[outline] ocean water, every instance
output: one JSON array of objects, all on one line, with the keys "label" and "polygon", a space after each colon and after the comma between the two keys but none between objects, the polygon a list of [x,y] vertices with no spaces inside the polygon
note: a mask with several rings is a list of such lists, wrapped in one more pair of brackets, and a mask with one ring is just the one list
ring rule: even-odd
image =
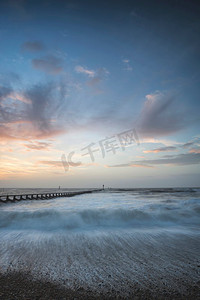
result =
[{"label": "ocean water", "polygon": [[[162,288],[163,283],[173,290],[183,289],[192,284],[197,283],[200,279],[200,232],[200,189],[196,188],[175,189],[115,189],[89,194],[80,195],[70,198],[61,198],[46,200],[35,200],[1,204],[0,209],[0,268],[2,272],[13,271],[29,272],[35,277],[48,280],[56,281],[65,286],[75,289],[79,287],[89,288],[98,291],[107,291],[114,290],[125,296],[133,284]],[[18,189],[17,194],[22,193]]]}]

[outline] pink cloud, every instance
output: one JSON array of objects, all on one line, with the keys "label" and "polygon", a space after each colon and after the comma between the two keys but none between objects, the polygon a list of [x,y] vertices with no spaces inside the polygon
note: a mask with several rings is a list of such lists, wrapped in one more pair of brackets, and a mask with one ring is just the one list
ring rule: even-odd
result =
[{"label": "pink cloud", "polygon": [[36,141],[28,144],[22,144],[30,150],[42,150],[49,151],[51,146],[51,143],[45,142],[40,142]]},{"label": "pink cloud", "polygon": [[141,168],[139,167],[144,168],[153,168],[155,167],[145,164],[141,164],[137,163],[133,164],[135,163],[124,163],[126,164],[111,165],[105,165],[104,167],[108,168],[112,168],[125,167],[137,167]]},{"label": "pink cloud", "polygon": [[188,152],[193,153],[200,153],[200,148],[196,148],[198,149],[192,149]]},{"label": "pink cloud", "polygon": [[142,152],[147,153],[152,153],[167,152],[176,151],[177,150],[176,147],[170,146],[166,147],[164,147],[151,150],[145,150]]},{"label": "pink cloud", "polygon": [[29,99],[22,94],[18,93],[12,93],[8,96],[11,98],[15,100],[16,100],[20,101],[24,103],[31,104],[32,103],[31,99]]},{"label": "pink cloud", "polygon": [[53,128],[49,128],[45,131],[46,130],[42,131],[29,121],[21,120],[16,120],[18,121],[13,121],[4,125],[0,125],[0,140],[25,140],[23,141],[30,140],[39,140],[48,138],[60,135],[65,133],[66,131],[65,129]]}]

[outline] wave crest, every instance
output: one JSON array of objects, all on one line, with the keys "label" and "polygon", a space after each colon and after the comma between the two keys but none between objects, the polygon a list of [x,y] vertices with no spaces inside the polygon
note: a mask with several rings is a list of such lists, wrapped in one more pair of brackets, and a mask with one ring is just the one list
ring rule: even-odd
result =
[{"label": "wave crest", "polygon": [[53,209],[46,209],[42,211],[0,211],[0,227],[5,229],[18,230],[33,230],[44,231],[67,230],[65,231],[76,230],[107,229],[143,227],[152,226],[167,226],[178,224],[178,225],[191,224],[195,225],[200,224],[200,205],[197,203],[191,203],[191,206],[185,205],[181,207],[166,205],[155,205],[151,206],[147,209],[124,209],[120,208],[114,209],[101,208],[95,209],[84,209],[74,211]]}]

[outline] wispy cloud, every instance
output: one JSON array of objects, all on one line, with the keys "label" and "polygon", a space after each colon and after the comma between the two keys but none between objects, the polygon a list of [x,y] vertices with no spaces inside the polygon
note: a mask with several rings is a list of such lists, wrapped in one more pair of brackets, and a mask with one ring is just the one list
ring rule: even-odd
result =
[{"label": "wispy cloud", "polygon": [[95,75],[95,71],[79,65],[75,67],[75,71],[78,73],[81,73],[86,75],[90,77],[94,77]]},{"label": "wispy cloud", "polygon": [[147,165],[146,164],[134,163],[130,162],[130,163],[119,164],[115,165],[105,165],[106,168],[116,168],[120,167],[118,168],[129,167],[134,167],[138,168],[136,167],[143,168],[153,168],[153,166]]},{"label": "wispy cloud", "polygon": [[182,148],[187,149],[193,148],[194,150],[194,148],[198,149],[200,146],[200,137],[198,136],[197,136],[193,138],[189,141],[188,142],[181,145]]},{"label": "wispy cloud", "polygon": [[62,64],[62,60],[60,58],[50,55],[51,56],[46,56],[39,59],[34,59],[32,60],[32,64],[34,68],[41,71],[52,75],[56,75],[62,72],[63,70]]},{"label": "wispy cloud", "polygon": [[195,144],[195,141],[191,141],[193,142],[188,142],[182,145],[183,148],[185,149],[189,148]]},{"label": "wispy cloud", "polygon": [[35,85],[25,91],[19,93],[10,88],[4,88],[0,89],[1,96],[0,99],[0,139],[10,140],[13,139],[20,140],[41,139],[57,135],[63,133],[65,130],[61,121],[58,116],[62,110],[62,106],[64,102],[66,92],[59,84],[60,89],[55,83],[47,83],[45,84],[41,84]]},{"label": "wispy cloud", "polygon": [[62,109],[62,105],[65,99],[65,92],[60,88],[59,90],[57,85],[51,82],[51,83],[35,85],[26,91],[25,94],[26,97],[31,100],[31,105],[27,106],[26,110],[26,114],[28,118],[32,123],[36,129],[40,132],[42,136],[47,134],[47,136],[51,133],[59,132],[63,130],[63,125],[61,121],[62,120],[58,120],[58,115]]},{"label": "wispy cloud", "polygon": [[175,97],[172,95],[166,94],[159,92],[154,93],[146,95],[146,100],[143,107],[142,111],[139,117],[138,124],[138,128],[143,136],[151,136],[151,137],[167,135],[174,133],[181,129],[186,125],[186,121],[183,114],[180,110],[176,109],[175,101]]},{"label": "wispy cloud", "polygon": [[194,148],[189,151],[191,153],[200,153],[200,147],[196,148]]},{"label": "wispy cloud", "polygon": [[51,144],[52,143],[46,142],[40,142],[36,141],[31,143],[25,144],[24,145],[25,147],[31,150],[43,150],[47,151],[50,150]]},{"label": "wispy cloud", "polygon": [[63,168],[63,166],[62,161],[39,161],[38,164],[41,164],[55,167],[59,168]]},{"label": "wispy cloud", "polygon": [[[45,160],[41,160],[43,161],[38,161],[37,164],[44,165],[46,165],[50,167],[55,167],[61,169],[59,168],[63,168],[63,172],[64,170],[63,162],[61,161]],[[83,169],[92,167],[96,166],[100,166],[99,165],[98,163],[80,163],[76,166],[71,167],[74,171],[74,168]],[[70,170],[70,166],[69,168],[68,172]]]},{"label": "wispy cloud", "polygon": [[14,100],[16,100],[29,104],[31,104],[31,100],[25,97],[26,96],[21,93],[17,92],[14,92],[10,94],[9,97]]},{"label": "wispy cloud", "polygon": [[99,83],[109,75],[109,71],[105,68],[101,68],[99,69],[95,72],[95,76],[87,82],[88,85],[94,87],[96,87],[98,83]]},{"label": "wispy cloud", "polygon": [[39,41],[28,41],[24,43],[23,43],[21,47],[22,50],[30,52],[37,52],[41,51],[45,49],[45,47],[43,43]]},{"label": "wispy cloud", "polygon": [[132,71],[133,69],[130,63],[130,60],[128,59],[123,59],[122,62],[124,66],[124,70],[128,71]]},{"label": "wispy cloud", "polygon": [[188,154],[169,155],[165,156],[161,158],[156,159],[133,161],[123,164],[122,164],[111,166],[108,167],[125,167],[140,166],[151,167],[155,165],[173,165],[182,166],[187,165],[200,164],[200,153],[186,153]]},{"label": "wispy cloud", "polygon": [[[195,153],[200,147],[200,138],[198,137],[193,137],[191,140],[185,143],[177,142],[168,140],[158,139],[160,140],[155,140],[151,138],[149,140],[149,138],[142,140],[141,138],[141,144],[147,144],[151,146],[153,144],[162,144],[165,146],[152,149],[143,150],[144,153],[155,153],[164,152],[179,151],[183,151],[183,149],[190,149],[189,153],[190,152],[191,152]],[[196,153],[198,153],[197,151]]]},{"label": "wispy cloud", "polygon": [[167,152],[176,151],[177,149],[177,147],[171,146],[166,146],[168,147],[155,148],[157,149],[149,150],[145,150],[142,152],[147,153],[152,153]]}]

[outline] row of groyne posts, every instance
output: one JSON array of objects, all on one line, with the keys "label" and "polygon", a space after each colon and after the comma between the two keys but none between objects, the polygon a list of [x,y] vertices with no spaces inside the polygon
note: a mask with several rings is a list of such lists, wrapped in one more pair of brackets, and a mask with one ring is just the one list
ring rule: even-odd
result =
[{"label": "row of groyne posts", "polygon": [[89,193],[98,192],[103,190],[101,189],[96,189],[94,190],[80,191],[59,193],[48,193],[30,194],[12,195],[0,195],[0,203],[15,202],[15,201],[30,200],[38,200],[51,199],[61,197],[72,197],[78,195]]}]

